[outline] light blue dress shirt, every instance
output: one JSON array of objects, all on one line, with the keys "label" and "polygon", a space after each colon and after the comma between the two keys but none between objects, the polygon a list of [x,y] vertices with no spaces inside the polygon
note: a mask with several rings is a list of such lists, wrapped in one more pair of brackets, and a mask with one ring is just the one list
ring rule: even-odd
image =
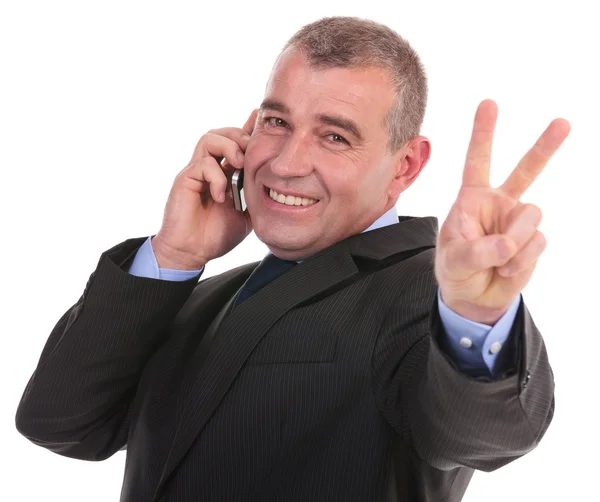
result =
[{"label": "light blue dress shirt", "polygon": [[[448,337],[448,354],[452,359],[459,370],[464,371],[488,368],[493,377],[502,374],[502,368],[493,368],[500,349],[508,337],[521,301],[521,295],[517,296],[508,310],[493,327],[488,325],[474,322],[459,315],[446,306],[442,300],[438,287],[438,300],[440,317]],[[199,270],[178,270],[159,268],[151,244],[150,236],[139,249],[129,269],[129,273],[136,276],[163,280],[178,281],[184,281],[200,275],[205,267]],[[398,223],[397,208],[393,207],[363,232],[371,231],[384,226]]]}]

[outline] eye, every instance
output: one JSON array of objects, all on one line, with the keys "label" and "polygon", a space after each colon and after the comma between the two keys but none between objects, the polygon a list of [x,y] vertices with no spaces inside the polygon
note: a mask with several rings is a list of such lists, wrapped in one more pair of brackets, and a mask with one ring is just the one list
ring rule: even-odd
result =
[{"label": "eye", "polygon": [[275,127],[285,127],[288,125],[287,124],[284,120],[277,117],[266,117],[265,120],[268,124],[269,125]]},{"label": "eye", "polygon": [[331,138],[332,142],[336,143],[340,143],[349,145],[349,142],[342,136],[338,134],[329,134],[328,136]]}]

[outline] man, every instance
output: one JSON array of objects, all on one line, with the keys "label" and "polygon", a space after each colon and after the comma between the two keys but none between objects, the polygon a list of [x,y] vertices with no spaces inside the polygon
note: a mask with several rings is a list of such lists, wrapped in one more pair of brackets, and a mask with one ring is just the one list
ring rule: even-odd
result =
[{"label": "man", "polygon": [[[484,101],[477,110],[459,195],[440,231],[434,218],[398,217],[394,209],[399,196],[416,179],[430,157],[430,142],[419,134],[426,104],[426,80],[419,58],[406,41],[385,26],[353,18],[327,18],[308,25],[292,37],[275,63],[261,107],[253,112],[244,127],[213,130],[201,138],[188,165],[175,178],[159,232],[150,238],[130,239],[103,253],[79,301],[61,318],[51,334],[17,411],[17,429],[32,441],[64,456],[99,461],[126,447],[127,455],[121,501],[460,501],[475,469],[491,471],[533,450],[547,430],[554,410],[553,379],[544,344],[520,296],[546,243],[538,229],[542,211],[518,200],[570,132],[566,120],[555,119],[501,187],[489,186],[490,153],[497,110],[493,101]],[[255,262],[198,282],[205,265],[236,247],[252,229],[272,253],[257,267]],[[229,191],[233,168],[244,168],[247,212],[236,211]]]}]

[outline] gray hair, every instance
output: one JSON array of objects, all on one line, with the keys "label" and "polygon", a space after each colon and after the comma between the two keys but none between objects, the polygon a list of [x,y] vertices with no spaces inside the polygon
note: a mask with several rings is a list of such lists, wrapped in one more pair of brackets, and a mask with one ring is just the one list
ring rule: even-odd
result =
[{"label": "gray hair", "polygon": [[388,130],[388,149],[392,152],[397,151],[410,139],[418,135],[424,118],[427,98],[427,80],[423,66],[418,55],[405,39],[387,26],[368,20],[352,17],[326,17],[304,26],[288,40],[281,53],[293,46],[300,49],[313,67],[320,69],[337,68],[354,68],[377,67],[387,70],[395,90],[395,99],[386,116],[384,125]]}]

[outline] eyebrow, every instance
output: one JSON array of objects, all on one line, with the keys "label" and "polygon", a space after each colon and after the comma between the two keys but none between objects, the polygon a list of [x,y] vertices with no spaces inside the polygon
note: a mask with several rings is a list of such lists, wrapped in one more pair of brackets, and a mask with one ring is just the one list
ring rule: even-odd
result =
[{"label": "eyebrow", "polygon": [[260,110],[261,112],[265,110],[277,111],[283,113],[289,113],[290,111],[286,105],[279,101],[271,99],[265,99],[260,106]]},{"label": "eyebrow", "polygon": [[[353,135],[357,140],[362,142],[364,139],[359,127],[353,120],[338,115],[320,114],[315,117],[322,123],[334,126],[346,131]],[[289,114],[290,110],[286,105],[279,101],[272,99],[267,99],[262,102],[260,109],[261,112],[268,110]]]}]

